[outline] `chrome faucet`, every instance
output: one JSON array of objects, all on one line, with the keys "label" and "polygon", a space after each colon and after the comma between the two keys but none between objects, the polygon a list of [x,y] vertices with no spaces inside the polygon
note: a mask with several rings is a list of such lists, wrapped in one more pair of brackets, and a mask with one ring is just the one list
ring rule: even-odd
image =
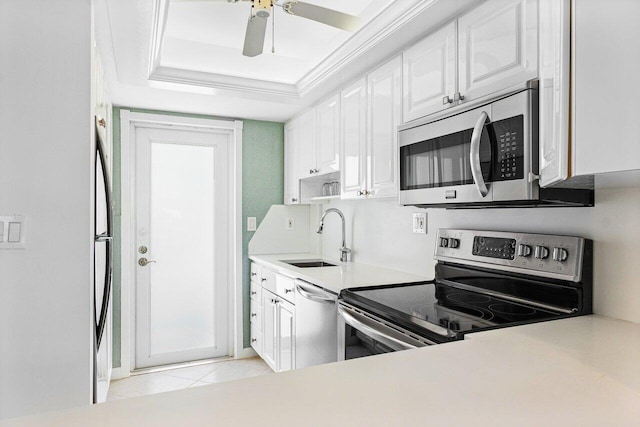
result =
[{"label": "chrome faucet", "polygon": [[321,217],[319,225],[317,231],[318,234],[323,234],[324,222],[325,217],[328,213],[333,212],[337,213],[340,217],[342,222],[342,246],[340,249],[340,262],[347,262],[351,250],[346,247],[345,238],[345,221],[343,213],[339,209],[333,208],[329,208],[324,211]]}]

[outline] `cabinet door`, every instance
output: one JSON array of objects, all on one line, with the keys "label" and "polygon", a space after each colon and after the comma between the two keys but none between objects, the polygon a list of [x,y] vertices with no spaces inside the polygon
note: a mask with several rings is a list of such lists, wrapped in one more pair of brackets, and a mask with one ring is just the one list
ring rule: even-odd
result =
[{"label": "cabinet door", "polygon": [[295,310],[293,305],[281,300],[280,300],[277,307],[278,319],[278,371],[285,371],[295,369]]},{"label": "cabinet door", "polygon": [[538,66],[537,59],[537,0],[495,0],[483,3],[458,19],[459,37],[459,91],[467,102],[537,77]]},{"label": "cabinet door", "polygon": [[371,73],[368,78],[368,107],[367,134],[367,188],[370,197],[388,197],[397,195],[397,128],[401,121],[402,83],[402,58],[397,57]]},{"label": "cabinet door", "polygon": [[298,156],[299,162],[298,177],[301,178],[312,176],[315,174],[316,166],[316,114],[315,109],[311,109],[298,118],[298,131],[297,135],[299,138],[299,149]]},{"label": "cabinet door", "polygon": [[342,113],[341,118],[341,154],[340,158],[341,164],[341,195],[343,199],[361,197],[361,192],[366,189],[366,107],[367,103],[366,88],[366,80],[362,79],[341,92]]},{"label": "cabinet door", "polygon": [[276,355],[278,339],[277,320],[278,312],[277,297],[269,291],[263,290],[263,301],[262,308],[263,312],[262,351],[261,355],[264,361],[275,371],[277,371],[277,357]]},{"label": "cabinet door", "polygon": [[299,147],[297,146],[298,142],[298,121],[294,120],[285,125],[284,134],[285,157],[284,162],[284,204],[300,204],[299,164],[297,156]]},{"label": "cabinet door", "polygon": [[316,111],[316,123],[317,135],[316,139],[317,153],[317,166],[320,174],[330,173],[339,170],[339,132],[340,110],[339,96],[337,94],[317,106]]},{"label": "cabinet door", "polygon": [[263,333],[257,328],[251,325],[250,333],[251,341],[251,346],[256,352],[260,357],[264,358],[263,345]]},{"label": "cabinet door", "polygon": [[630,0],[608,2],[605,8],[601,2],[593,0],[577,0],[572,2],[573,47],[572,84],[572,121],[571,137],[574,160],[572,173],[576,175],[625,171],[640,169],[640,121],[638,117],[640,90],[638,71],[640,67],[640,50],[637,43],[640,38],[640,26],[637,21],[640,14],[640,1]]},{"label": "cabinet door", "polygon": [[442,100],[446,97],[452,98],[457,89],[456,82],[457,77],[456,62],[456,23],[452,22],[424,39],[404,52],[403,57],[404,93],[403,102],[403,120],[407,122],[450,107],[452,103]]},{"label": "cabinet door", "polygon": [[540,187],[549,186],[568,178],[569,172],[569,128],[570,90],[570,0],[539,0],[539,31],[540,35],[539,58],[540,75],[539,82],[539,163]]}]

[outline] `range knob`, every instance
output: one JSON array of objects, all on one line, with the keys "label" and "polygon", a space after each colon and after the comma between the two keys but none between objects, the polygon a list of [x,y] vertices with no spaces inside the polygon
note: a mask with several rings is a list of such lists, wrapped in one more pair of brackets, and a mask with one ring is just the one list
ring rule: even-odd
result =
[{"label": "range knob", "polygon": [[545,246],[537,245],[535,248],[534,254],[535,258],[541,259],[545,259],[548,257],[549,253],[549,249]]},{"label": "range knob", "polygon": [[561,262],[565,261],[568,257],[568,252],[566,249],[558,247],[553,248],[552,257],[555,262],[556,261]]},{"label": "range knob", "polygon": [[440,240],[440,247],[441,247],[445,248],[449,246],[449,239],[445,237],[441,237]]},{"label": "range knob", "polygon": [[523,244],[519,244],[518,247],[517,253],[519,257],[527,257],[531,255],[532,249],[530,245]]},{"label": "range knob", "polygon": [[458,248],[460,243],[460,240],[455,238],[449,238],[448,241],[448,246],[451,248]]}]

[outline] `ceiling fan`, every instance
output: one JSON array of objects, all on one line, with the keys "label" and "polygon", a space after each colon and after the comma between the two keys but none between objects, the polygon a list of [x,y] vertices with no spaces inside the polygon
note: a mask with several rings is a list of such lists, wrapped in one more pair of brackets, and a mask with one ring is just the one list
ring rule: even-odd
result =
[{"label": "ceiling fan", "polygon": [[[246,30],[243,51],[243,56],[253,57],[262,54],[263,50],[268,18],[272,15],[273,6],[281,7],[288,14],[308,19],[328,25],[340,29],[353,32],[359,28],[361,22],[359,17],[347,14],[334,10],[312,4],[294,0],[286,0],[282,1],[274,0],[242,0],[252,3],[251,11]],[[236,3],[241,0],[207,0],[221,2]],[[194,1],[192,0],[178,0],[181,1]]]}]

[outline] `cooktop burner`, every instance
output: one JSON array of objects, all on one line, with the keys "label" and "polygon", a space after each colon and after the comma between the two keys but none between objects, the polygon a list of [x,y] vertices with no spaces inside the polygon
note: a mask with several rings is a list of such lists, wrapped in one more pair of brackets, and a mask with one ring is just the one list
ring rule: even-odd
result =
[{"label": "cooktop burner", "polygon": [[560,316],[563,314],[530,306],[526,306],[496,297],[457,288],[435,282],[414,284],[404,284],[382,287],[349,289],[342,292],[341,297],[343,301],[399,323],[415,332],[420,333],[425,322],[443,327],[449,337],[453,337],[467,332],[524,321],[543,320]]}]

